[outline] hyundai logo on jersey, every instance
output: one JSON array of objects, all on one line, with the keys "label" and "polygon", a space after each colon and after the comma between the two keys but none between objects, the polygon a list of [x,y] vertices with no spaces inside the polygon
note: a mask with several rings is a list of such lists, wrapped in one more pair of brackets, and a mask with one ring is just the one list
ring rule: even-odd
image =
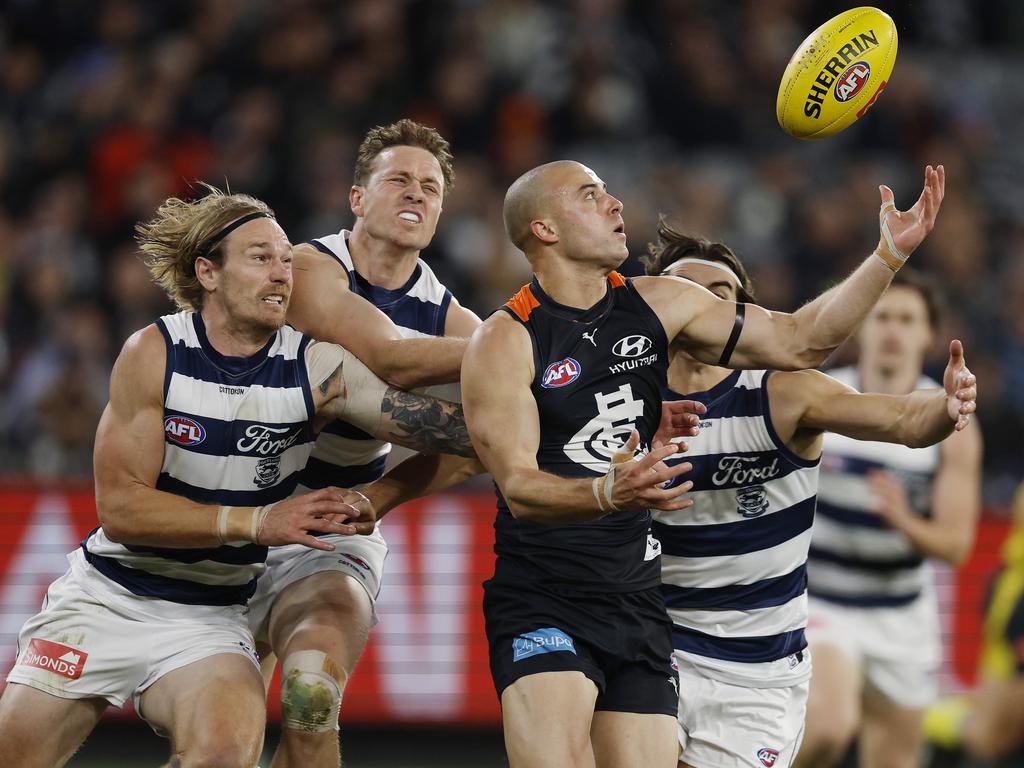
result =
[{"label": "hyundai logo on jersey", "polygon": [[578,361],[572,358],[565,358],[565,359],[552,363],[546,369],[542,378],[542,387],[547,388],[555,388],[565,386],[576,380],[580,375],[582,370]]},{"label": "hyundai logo on jersey", "polygon": [[544,653],[569,652],[576,654],[573,639],[557,628],[540,628],[533,631],[524,633],[515,638],[513,642],[513,661],[517,662],[526,658]]},{"label": "hyundai logo on jersey", "polygon": [[612,349],[613,353],[619,357],[632,358],[638,357],[644,354],[651,349],[653,343],[648,337],[641,335],[629,335],[616,342]]},{"label": "hyundai logo on jersey", "polygon": [[200,423],[190,418],[182,416],[167,416],[164,421],[165,433],[168,439],[177,444],[188,446],[200,444],[205,440],[206,430]]}]

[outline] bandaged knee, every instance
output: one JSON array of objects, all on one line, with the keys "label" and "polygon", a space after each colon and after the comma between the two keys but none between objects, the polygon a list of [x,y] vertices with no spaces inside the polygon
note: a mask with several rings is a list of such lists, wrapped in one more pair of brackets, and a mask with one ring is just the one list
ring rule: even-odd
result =
[{"label": "bandaged knee", "polygon": [[338,729],[338,722],[345,675],[337,663],[323,652],[312,650],[293,652],[282,663],[281,705],[282,727],[307,732],[324,732]]}]

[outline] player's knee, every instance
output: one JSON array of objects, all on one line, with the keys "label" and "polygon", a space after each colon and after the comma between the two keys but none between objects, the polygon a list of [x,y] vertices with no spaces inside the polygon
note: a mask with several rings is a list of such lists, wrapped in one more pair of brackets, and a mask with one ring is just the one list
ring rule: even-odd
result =
[{"label": "player's knee", "polygon": [[284,728],[307,733],[317,733],[337,730],[340,705],[346,675],[334,659],[322,652],[313,650],[291,652],[282,662],[281,706],[282,724]]},{"label": "player's knee", "polygon": [[194,745],[176,754],[177,761],[171,764],[185,768],[252,768],[258,758],[260,744],[241,743],[229,734],[225,734],[221,739],[212,739],[205,743]]}]

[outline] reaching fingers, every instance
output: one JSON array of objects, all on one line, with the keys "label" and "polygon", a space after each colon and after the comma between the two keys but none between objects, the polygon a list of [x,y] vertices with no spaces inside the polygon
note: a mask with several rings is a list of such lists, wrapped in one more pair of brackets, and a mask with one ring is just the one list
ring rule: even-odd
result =
[{"label": "reaching fingers", "polygon": [[652,449],[650,452],[636,463],[638,470],[649,470],[659,462],[680,451],[676,443],[669,443]]},{"label": "reaching fingers", "polygon": [[335,547],[333,544],[313,536],[298,536],[295,543],[299,543],[311,548],[326,551],[334,551]]}]

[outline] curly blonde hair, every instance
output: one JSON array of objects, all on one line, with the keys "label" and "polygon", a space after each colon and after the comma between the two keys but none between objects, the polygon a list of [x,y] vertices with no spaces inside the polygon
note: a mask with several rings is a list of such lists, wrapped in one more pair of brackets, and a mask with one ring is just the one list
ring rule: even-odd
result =
[{"label": "curly blonde hair", "polygon": [[135,226],[136,240],[154,282],[162,288],[179,309],[199,312],[203,307],[204,290],[196,275],[195,262],[199,256],[220,264],[224,255],[224,240],[219,241],[209,247],[209,241],[228,224],[246,215],[255,213],[274,218],[273,211],[263,202],[249,195],[222,191],[212,185],[201,183],[208,194],[196,200],[188,201],[173,197],[161,204],[153,220]]}]

